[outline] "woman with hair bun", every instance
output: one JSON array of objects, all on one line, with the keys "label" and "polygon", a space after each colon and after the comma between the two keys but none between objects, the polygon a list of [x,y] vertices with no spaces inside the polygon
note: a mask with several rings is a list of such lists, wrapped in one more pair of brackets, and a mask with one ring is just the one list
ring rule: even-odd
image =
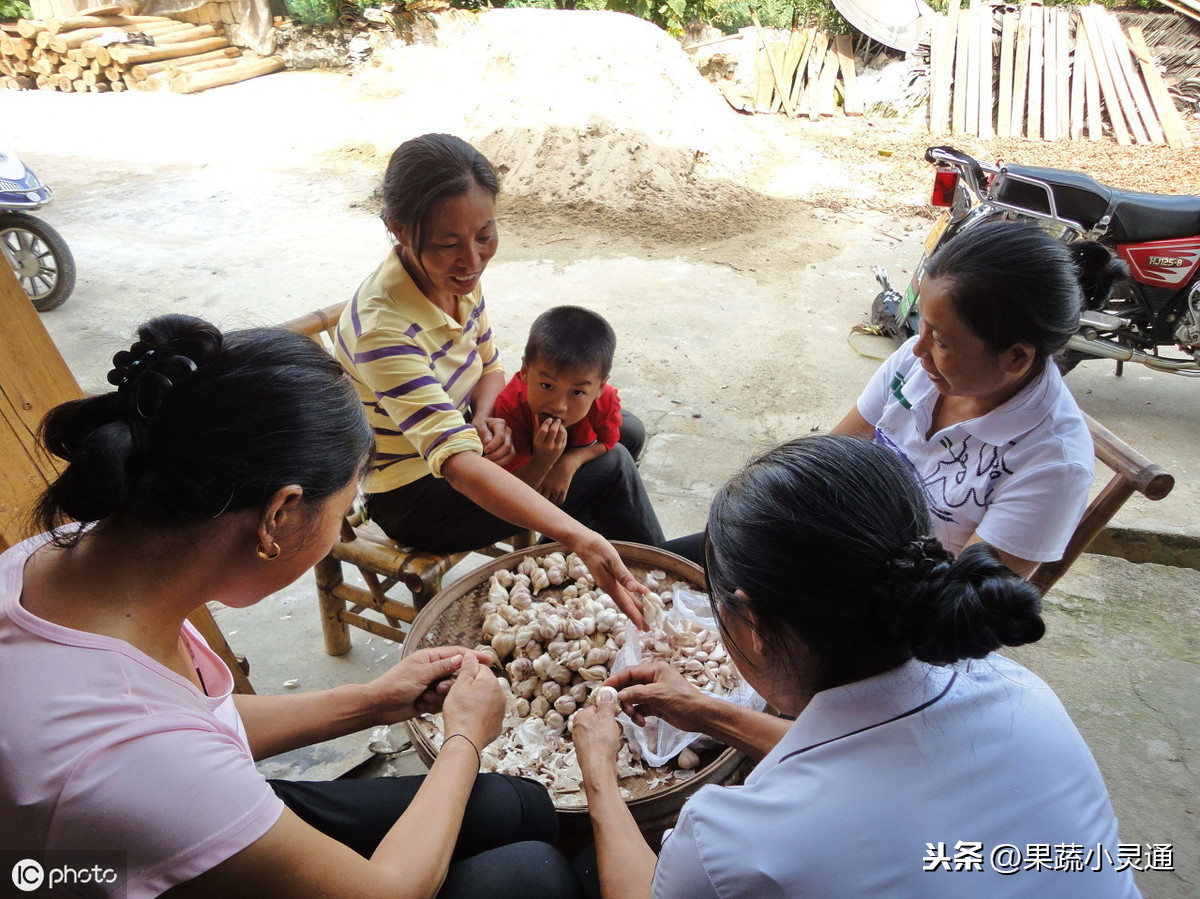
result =
[{"label": "woman with hair bun", "polygon": [[[631,666],[607,681],[619,693],[575,714],[574,735],[596,841],[599,887],[605,897],[659,897],[1042,896],[1104,898],[1138,896],[1131,873],[1102,860],[1074,871],[1047,856],[1065,844],[1117,858],[1117,825],[1098,767],[1060,702],[1041,679],[993,651],[1038,640],[1044,632],[1038,591],[1001,563],[990,546],[974,543],[955,558],[932,535],[923,491],[894,452],[855,437],[827,435],[796,440],[756,457],[718,492],[710,511],[703,550],[711,601],[726,645],[745,679],[784,717],[749,711],[695,689],[667,664]],[[760,760],[742,787],[704,786],[685,804],[657,859],[621,798],[614,762],[621,734],[615,715],[623,709],[638,724],[655,715],[682,730],[705,733]],[[1014,874],[1001,870],[1008,846],[1022,854]]]},{"label": "woman with hair bun", "polygon": [[[558,828],[552,803],[541,785],[499,775],[477,775],[481,749],[499,734],[505,701],[496,679],[471,650],[448,646],[416,652],[370,683],[286,696],[232,695],[232,676],[185,617],[208,600],[245,608],[290,584],[329,551],[370,458],[373,437],[342,367],[304,336],[274,328],[223,333],[202,319],[170,314],[143,324],[131,349],[117,353],[109,377],[116,390],[51,409],[41,427],[44,446],[67,464],[41,499],[36,515],[45,532],[0,554],[0,849],[15,852],[110,850],[124,853],[119,880],[96,891],[111,896],[397,897],[572,896],[578,888],[569,866],[553,846]],[[440,708],[449,734],[428,776],[370,781],[268,782],[255,768],[254,760]]]},{"label": "woman with hair bun", "polygon": [[1093,447],[1086,423],[1052,359],[1076,330],[1082,306],[1103,300],[1125,267],[1104,245],[1089,241],[1064,244],[1033,224],[993,222],[965,231],[948,242],[928,260],[919,292],[920,331],[879,367],[852,409],[833,431],[876,439],[910,463],[927,493],[937,535],[952,553],[980,540],[993,546],[1008,566],[1027,578],[1041,562],[1059,560],[1084,509],[1093,476]]}]

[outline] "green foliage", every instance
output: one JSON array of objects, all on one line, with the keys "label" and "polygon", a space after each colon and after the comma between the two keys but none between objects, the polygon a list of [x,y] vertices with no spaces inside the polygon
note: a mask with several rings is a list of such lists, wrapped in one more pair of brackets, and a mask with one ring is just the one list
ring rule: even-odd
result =
[{"label": "green foliage", "polygon": [[715,4],[710,0],[607,0],[606,9],[632,14],[652,22],[674,35],[680,35],[690,20],[712,21],[715,14]]},{"label": "green foliage", "polygon": [[294,20],[300,24],[307,25],[327,24],[335,20],[338,14],[339,4],[336,0],[286,0],[287,7]]},{"label": "green foliage", "polygon": [[30,5],[24,0],[0,0],[0,21],[11,22],[21,18],[29,18],[31,15]]},{"label": "green foliage", "polygon": [[729,34],[752,24],[751,10],[755,11],[762,26],[781,29],[790,28],[794,14],[800,27],[812,25],[835,33],[849,33],[851,29],[829,0],[731,0],[722,0],[717,6],[718,17],[710,23]]}]

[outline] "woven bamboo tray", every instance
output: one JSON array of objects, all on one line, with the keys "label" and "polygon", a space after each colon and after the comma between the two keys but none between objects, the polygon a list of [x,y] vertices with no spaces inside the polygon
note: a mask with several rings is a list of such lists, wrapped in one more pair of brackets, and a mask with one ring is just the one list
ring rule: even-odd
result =
[{"label": "woven bamboo tray", "polygon": [[[488,561],[438,593],[417,616],[403,645],[405,655],[433,646],[456,645],[471,647],[482,642],[480,605],[487,600],[488,580],[493,573],[505,568],[514,570],[525,556],[541,557],[557,551],[569,552],[562,544],[547,544],[518,551]],[[673,773],[675,767],[647,768],[645,774],[624,778],[620,784],[630,793],[628,804],[635,818],[645,827],[673,817],[689,796],[705,784],[729,782],[743,760],[743,754],[727,746],[699,751],[701,762],[692,778],[651,786],[651,781]],[[703,574],[700,568],[688,560],[663,550],[634,543],[613,542],[623,561],[636,578],[643,581],[649,571],[664,571],[670,580],[684,581],[700,590],[705,590]],[[430,722],[415,719],[405,723],[413,746],[426,765],[431,765],[437,753],[431,739],[434,728]],[[586,816],[587,807],[578,805],[567,806],[555,802],[561,816]],[[561,588],[551,587],[539,592],[538,599],[560,595]]]}]

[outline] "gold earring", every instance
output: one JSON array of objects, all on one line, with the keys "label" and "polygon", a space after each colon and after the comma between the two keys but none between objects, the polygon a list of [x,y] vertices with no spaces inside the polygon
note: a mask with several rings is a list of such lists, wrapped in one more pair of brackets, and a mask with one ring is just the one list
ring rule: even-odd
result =
[{"label": "gold earring", "polygon": [[269,550],[265,550],[261,543],[256,548],[256,554],[261,559],[269,561],[277,559],[281,552],[280,548],[277,542],[272,541]]}]

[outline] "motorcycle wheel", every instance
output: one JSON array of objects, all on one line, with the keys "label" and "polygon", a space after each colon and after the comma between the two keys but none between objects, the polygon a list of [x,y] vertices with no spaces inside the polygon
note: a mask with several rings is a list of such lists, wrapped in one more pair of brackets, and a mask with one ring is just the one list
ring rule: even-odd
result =
[{"label": "motorcycle wheel", "polygon": [[75,284],[76,274],[74,259],[66,243],[55,229],[34,216],[18,212],[0,214],[0,248],[32,303],[39,312],[52,310],[62,305],[69,297]]}]

